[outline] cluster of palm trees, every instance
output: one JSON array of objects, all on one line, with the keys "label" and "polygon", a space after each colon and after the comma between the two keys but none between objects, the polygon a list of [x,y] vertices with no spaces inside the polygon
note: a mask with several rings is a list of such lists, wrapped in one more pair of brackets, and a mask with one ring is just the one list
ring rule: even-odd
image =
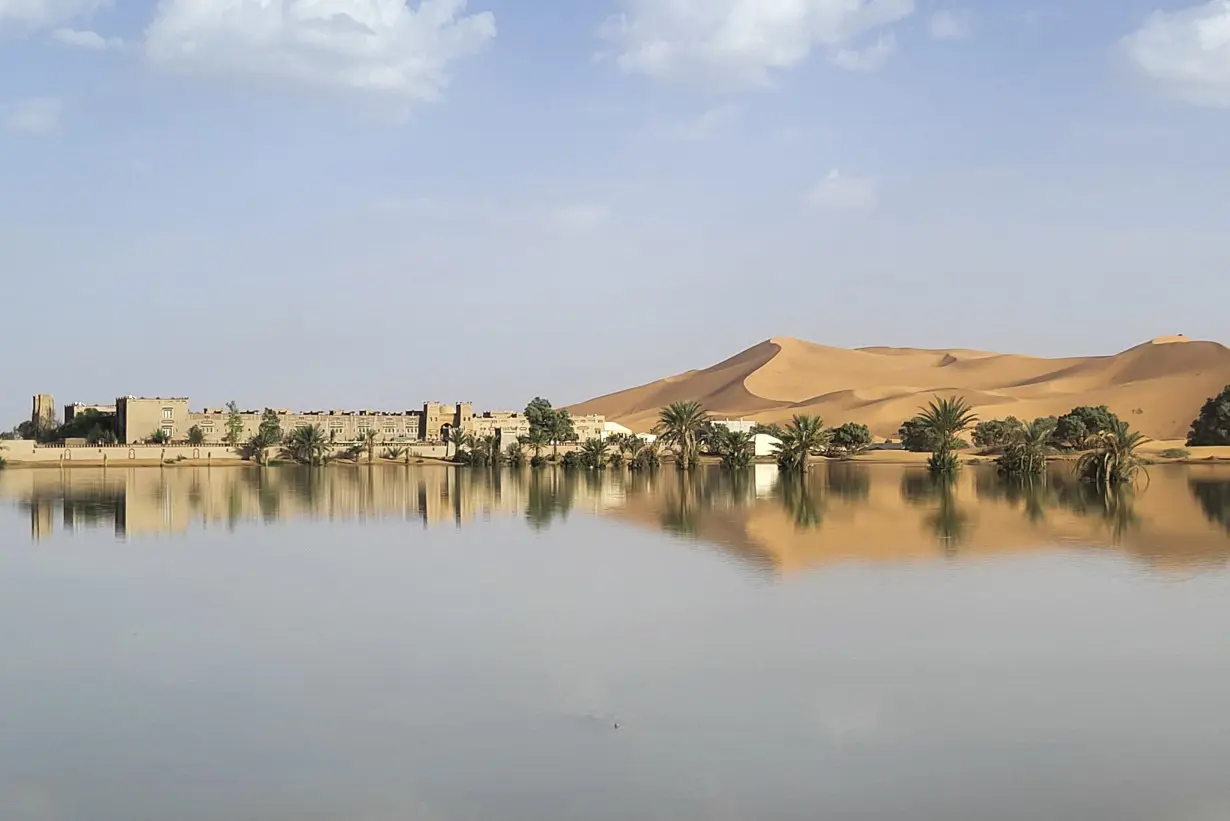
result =
[{"label": "cluster of palm trees", "polygon": [[[1137,449],[1148,440],[1122,420],[1115,420],[1111,429],[1095,434],[1088,443],[1089,450],[1080,456],[1076,464],[1076,472],[1082,479],[1104,489],[1135,484],[1144,471],[1144,461]],[[935,398],[912,420],[928,437],[933,444],[927,466],[934,475],[952,475],[959,466],[957,451],[961,445],[960,435],[978,422],[978,418],[964,397]],[[1040,418],[1015,430],[997,461],[1001,473],[1006,476],[1031,480],[1045,475],[1048,458],[1054,451],[1053,445],[1056,422],[1053,418]]]}]

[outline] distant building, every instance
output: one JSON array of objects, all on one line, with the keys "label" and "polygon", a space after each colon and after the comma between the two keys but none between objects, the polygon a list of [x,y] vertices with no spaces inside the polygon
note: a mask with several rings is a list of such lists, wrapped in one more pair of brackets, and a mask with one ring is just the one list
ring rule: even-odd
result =
[{"label": "distant building", "polygon": [[723,427],[735,433],[752,433],[759,423],[745,420],[712,420],[715,426]]},{"label": "distant building", "polygon": [[[429,401],[421,409],[390,412],[366,410],[356,411],[335,410],[302,412],[275,410],[282,429],[286,434],[299,427],[313,425],[321,428],[332,442],[349,443],[360,441],[374,430],[379,442],[390,443],[424,441],[429,442],[446,441],[450,431],[457,428],[478,436],[493,434],[499,436],[504,445],[529,432],[528,420],[522,414],[514,412],[491,412],[476,416],[471,403],[443,404]],[[198,428],[205,444],[222,443],[226,437],[230,415],[224,408],[207,408],[199,412],[191,411],[186,397],[128,397],[118,397],[114,410],[120,442],[128,444],[140,443],[159,433],[175,443],[187,440],[191,429]],[[243,426],[238,438],[244,442],[258,432],[264,410],[246,410],[238,414]],[[576,431],[581,440],[600,435],[605,419],[600,416],[575,418]]]},{"label": "distant building", "polygon": [[116,415],[116,405],[110,405],[91,404],[81,403],[74,403],[65,406],[63,420],[65,424],[70,423],[77,416],[86,412],[94,412],[104,415]]},{"label": "distant building", "polygon": [[49,427],[54,424],[56,413],[55,404],[53,396],[48,394],[38,394],[33,397],[32,406],[31,422],[37,427]]}]

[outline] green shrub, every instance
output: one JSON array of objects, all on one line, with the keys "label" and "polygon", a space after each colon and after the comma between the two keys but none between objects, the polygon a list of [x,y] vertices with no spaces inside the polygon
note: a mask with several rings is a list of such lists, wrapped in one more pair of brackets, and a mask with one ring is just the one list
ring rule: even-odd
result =
[{"label": "green shrub", "polygon": [[1230,386],[1227,386],[1218,396],[1210,398],[1203,406],[1197,418],[1193,421],[1187,441],[1187,446],[1219,446],[1230,445]]},{"label": "green shrub", "polygon": [[1191,452],[1188,450],[1180,448],[1171,448],[1162,451],[1159,455],[1164,458],[1175,459],[1183,459],[1191,457]]}]

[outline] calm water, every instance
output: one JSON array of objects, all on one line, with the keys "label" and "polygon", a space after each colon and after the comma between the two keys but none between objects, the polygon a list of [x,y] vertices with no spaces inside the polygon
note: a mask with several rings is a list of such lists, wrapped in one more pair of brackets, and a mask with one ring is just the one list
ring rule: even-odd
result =
[{"label": "calm water", "polygon": [[914,469],[836,464],[818,467],[807,484],[780,483],[770,468],[736,482],[716,472],[651,477],[484,474],[443,468],[209,469],[0,472],[0,818],[4,821],[314,821],[634,819],[856,819],[868,821],[1223,821],[1230,818],[1230,470],[1155,467],[1147,490],[1104,500],[1057,473],[1046,487],[1025,493],[972,468],[953,486],[936,486]]}]

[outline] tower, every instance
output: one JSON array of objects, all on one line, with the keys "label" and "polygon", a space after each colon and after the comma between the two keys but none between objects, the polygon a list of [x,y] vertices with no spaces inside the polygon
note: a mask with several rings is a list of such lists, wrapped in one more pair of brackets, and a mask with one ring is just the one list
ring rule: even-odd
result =
[{"label": "tower", "polygon": [[33,397],[31,421],[36,427],[43,428],[52,427],[55,423],[55,405],[53,396],[48,394],[38,394]]}]

